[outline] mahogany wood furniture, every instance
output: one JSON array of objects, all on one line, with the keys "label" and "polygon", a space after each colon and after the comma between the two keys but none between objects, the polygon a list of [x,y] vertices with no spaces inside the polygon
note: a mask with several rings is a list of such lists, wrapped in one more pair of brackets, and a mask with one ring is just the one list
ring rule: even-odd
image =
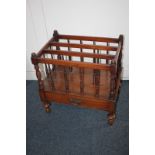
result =
[{"label": "mahogany wood furniture", "polygon": [[50,112],[50,103],[53,101],[58,102],[56,103],[70,104],[82,107],[94,108],[103,110],[108,112],[108,123],[112,125],[116,117],[116,104],[121,84],[121,72],[122,68],[121,61],[122,57],[123,35],[121,35],[117,38],[95,37],[81,36],[69,35],[65,35],[59,34],[55,29],[53,36],[37,54],[32,53],[31,58],[33,64],[35,68],[39,86],[39,90],[40,98],[45,108],[46,112]]}]

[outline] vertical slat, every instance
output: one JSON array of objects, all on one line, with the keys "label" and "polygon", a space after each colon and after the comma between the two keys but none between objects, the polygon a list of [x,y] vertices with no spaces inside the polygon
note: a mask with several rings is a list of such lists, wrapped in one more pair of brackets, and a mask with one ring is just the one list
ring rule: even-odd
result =
[{"label": "vertical slat", "polygon": [[[50,64],[43,64],[45,65],[45,69],[47,77],[50,78],[50,84],[52,88],[52,90],[55,90],[54,82],[52,74],[52,71],[50,67]],[[44,53],[44,58],[46,58],[45,54]],[[51,47],[50,46],[50,48],[51,48]],[[51,54],[51,56],[52,56],[52,55]],[[54,71],[54,68],[53,69]]]},{"label": "vertical slat", "polygon": [[[72,61],[72,57],[70,55],[69,57],[69,61]],[[69,41],[71,40],[67,39],[68,44],[71,42]],[[69,70],[72,71],[72,67],[69,67]],[[68,47],[68,51],[71,51],[70,47]]]},{"label": "vertical slat", "polygon": [[100,84],[100,70],[95,70],[95,96],[98,97],[99,96]]},{"label": "vertical slat", "polygon": [[[83,58],[83,57],[80,57],[81,61],[82,63],[84,59]],[[83,49],[81,47],[80,50],[81,54],[83,51]],[[82,44],[82,40],[80,40],[80,44]]]},{"label": "vertical slat", "polygon": [[[95,82],[95,70],[93,70],[93,85]],[[93,58],[93,63],[96,63],[97,61],[97,59],[95,58]],[[97,42],[93,41],[93,45],[96,45],[96,43]],[[96,52],[95,48],[93,51],[94,55]]]},{"label": "vertical slat", "polygon": [[69,77],[68,73],[70,72],[67,72],[68,67],[67,69],[67,67],[64,67],[64,76],[65,90],[67,92],[69,92],[69,80],[68,75]]},{"label": "vertical slat", "polygon": [[[45,64],[45,68],[46,76],[49,77],[49,73],[48,66],[49,65]],[[44,58],[46,58],[45,53],[44,56],[43,54]]]},{"label": "vertical slat", "polygon": [[108,98],[113,99],[114,99],[115,95],[116,82],[115,84],[116,80],[116,68],[115,70],[116,66],[114,65],[116,65],[112,60],[111,64],[112,62],[111,66],[112,66],[111,72],[110,85],[110,97]]},{"label": "vertical slat", "polygon": [[[106,58],[106,64],[110,63],[109,62]],[[107,41],[107,46],[109,46],[109,43]],[[109,52],[107,49],[107,54],[108,56]]]},{"label": "vertical slat", "polygon": [[49,65],[50,77],[50,84],[52,88],[52,90],[55,90],[54,80],[53,77],[53,73]]},{"label": "vertical slat", "polygon": [[84,94],[84,68],[79,68],[80,78],[80,93],[83,94]]},{"label": "vertical slat", "polygon": [[[52,70],[53,72],[56,68],[56,66],[55,65],[51,65],[53,66]],[[51,53],[51,59],[55,58],[54,57]],[[54,50],[53,49],[50,45],[50,50]]]},{"label": "vertical slat", "polygon": [[[93,58],[93,63],[96,63],[96,58]],[[96,45],[96,43],[97,42],[93,41],[93,45]],[[95,48],[93,51],[94,55],[95,53]]]},{"label": "vertical slat", "polygon": [[[51,53],[51,57],[53,60],[53,55]],[[52,50],[51,46],[50,45],[50,50]]]},{"label": "vertical slat", "polygon": [[[57,59],[61,60],[61,55],[59,53],[57,56]],[[60,50],[60,46],[59,48],[56,48],[56,50]]]},{"label": "vertical slat", "polygon": [[[69,57],[69,61],[73,60],[72,59],[70,55]],[[69,41],[71,40],[67,39],[68,44],[71,42]],[[68,51],[71,51],[70,47],[68,47]]]},{"label": "vertical slat", "polygon": [[[99,63],[99,58],[97,58],[97,63]],[[97,54],[99,54],[99,50],[97,50]]]},{"label": "vertical slat", "polygon": [[[58,54],[57,58],[61,60],[64,60],[64,56],[62,55],[60,55]],[[56,46],[56,50],[61,50],[59,46]]]},{"label": "vertical slat", "polygon": [[[53,50],[53,47],[51,46],[49,46],[50,50]],[[51,59],[53,59],[54,58],[52,54],[51,55]],[[52,70],[54,70],[54,65],[51,66],[53,66]]]},{"label": "vertical slat", "polygon": [[47,77],[49,76],[49,74],[47,64],[45,64],[45,69]]}]

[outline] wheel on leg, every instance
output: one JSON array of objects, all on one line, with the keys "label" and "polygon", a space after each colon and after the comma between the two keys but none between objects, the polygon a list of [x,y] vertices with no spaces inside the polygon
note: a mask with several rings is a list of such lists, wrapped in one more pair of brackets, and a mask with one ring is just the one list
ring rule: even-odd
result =
[{"label": "wheel on leg", "polygon": [[114,122],[116,118],[116,116],[113,112],[113,114],[108,114],[108,123],[109,125],[113,125]]},{"label": "wheel on leg", "polygon": [[49,107],[47,108],[45,108],[45,110],[47,113],[51,112],[51,108]]},{"label": "wheel on leg", "polygon": [[45,111],[49,113],[50,112],[51,112],[50,104],[48,103],[44,103]]}]

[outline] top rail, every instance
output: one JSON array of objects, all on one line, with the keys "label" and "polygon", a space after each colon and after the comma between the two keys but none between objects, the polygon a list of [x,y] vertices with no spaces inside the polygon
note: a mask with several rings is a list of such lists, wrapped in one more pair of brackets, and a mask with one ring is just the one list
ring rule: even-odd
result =
[{"label": "top rail", "polygon": [[68,43],[63,43],[55,42],[51,42],[50,45],[52,46],[61,47],[65,47],[78,48],[89,49],[104,50],[117,51],[117,47],[109,46],[94,45],[82,44]]},{"label": "top rail", "polygon": [[72,66],[80,68],[80,67],[85,68],[97,69],[104,70],[111,70],[111,65],[103,64],[93,64],[88,62],[84,62],[72,61],[61,60],[46,58],[42,58],[36,57],[32,55],[32,62],[35,63],[39,63],[52,64],[66,66]]},{"label": "top rail", "polygon": [[86,57],[91,58],[95,58],[106,59],[110,60],[114,59],[114,55],[99,54],[90,53],[82,52],[84,53],[70,51],[68,52],[69,51],[55,50],[43,50],[43,53],[41,54],[55,54],[60,55],[73,56],[77,56],[82,58]]},{"label": "top rail", "polygon": [[114,38],[100,37],[85,36],[68,35],[63,35],[62,34],[58,35],[58,38],[61,39],[67,39],[76,40],[91,41],[105,42],[114,43],[118,43],[119,41],[119,39],[118,38]]}]

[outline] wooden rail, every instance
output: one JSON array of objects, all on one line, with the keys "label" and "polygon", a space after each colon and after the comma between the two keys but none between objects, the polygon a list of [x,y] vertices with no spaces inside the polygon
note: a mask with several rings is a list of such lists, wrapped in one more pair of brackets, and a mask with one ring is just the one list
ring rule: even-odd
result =
[{"label": "wooden rail", "polygon": [[116,51],[117,51],[117,47],[109,46],[105,46],[95,45],[81,44],[67,43],[52,42],[50,44],[51,46],[62,47],[78,48],[89,49],[103,50]]},{"label": "wooden rail", "polygon": [[72,66],[76,67],[80,68],[78,67],[89,68],[96,69],[107,70],[111,70],[111,65],[103,64],[96,64],[92,63],[94,64],[88,62],[84,62],[70,61],[62,60],[58,60],[47,58],[36,58],[35,60],[33,59],[34,62],[48,64],[60,65],[65,66]]},{"label": "wooden rail", "polygon": [[111,60],[115,58],[115,56],[113,55],[99,54],[90,53],[82,52],[84,53],[78,52],[68,51],[60,50],[62,51],[58,50],[43,50],[43,54],[53,54],[60,55],[71,56],[84,57],[93,58],[97,58]]},{"label": "wooden rail", "polygon": [[85,36],[81,36],[71,35],[63,35],[61,34],[57,36],[59,37],[57,38],[62,39],[66,39],[77,40],[90,41],[105,42],[118,43],[119,41],[119,39],[114,38],[100,37]]}]

